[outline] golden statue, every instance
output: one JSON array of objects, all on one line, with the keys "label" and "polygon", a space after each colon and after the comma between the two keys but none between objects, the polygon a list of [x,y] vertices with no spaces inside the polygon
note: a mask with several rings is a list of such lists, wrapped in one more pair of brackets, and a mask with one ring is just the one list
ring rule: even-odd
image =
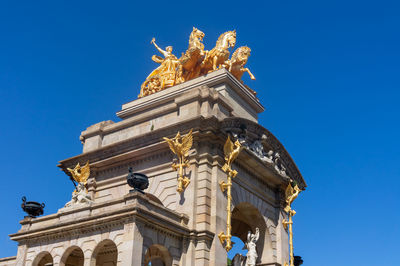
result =
[{"label": "golden statue", "polygon": [[75,189],[72,193],[72,196],[70,201],[66,203],[64,207],[71,207],[78,204],[88,204],[93,202],[91,197],[88,192],[86,184],[88,179],[90,175],[90,169],[89,162],[87,162],[82,168],[79,163],[74,167],[74,169],[67,168],[67,169],[71,174],[73,178],[77,183],[77,186],[73,180],[71,181],[74,183]]},{"label": "golden statue", "polygon": [[74,169],[67,168],[67,170],[71,173],[74,180],[79,183],[83,183],[85,186],[90,175],[90,171],[89,162],[87,162],[82,168],[79,163],[78,161],[78,163],[74,168]]},{"label": "golden statue", "polygon": [[230,53],[228,48],[234,47],[236,43],[236,31],[229,31],[220,35],[216,43],[216,45],[212,50],[207,53],[201,65],[202,69],[202,74],[206,74],[221,68],[221,67],[225,67],[225,63],[229,58]]},{"label": "golden statue", "polygon": [[[236,31],[228,31],[220,35],[214,48],[210,51],[204,50],[204,45],[202,42],[205,34],[194,26],[189,38],[189,46],[185,53],[178,59],[172,52],[172,46],[168,46],[165,50],[161,49],[155,42],[154,37],[151,42],[164,57],[153,55],[152,60],[161,65],[151,72],[141,86],[141,90],[138,96],[140,98],[157,92],[180,83],[190,80],[218,69],[225,68],[230,71],[240,82],[244,72],[248,73],[251,79],[255,79],[254,75],[244,66],[247,62],[251,49],[245,46],[238,48],[233,54],[231,59],[229,59],[230,53],[229,48],[235,47],[236,41]],[[255,94],[255,92],[246,86],[251,91]]]},{"label": "golden statue", "polygon": [[191,149],[193,143],[192,128],[189,133],[185,136],[181,136],[179,131],[174,138],[170,139],[165,137],[162,139],[166,140],[172,152],[177,155],[178,159],[178,164],[173,163],[172,167],[176,172],[179,168],[178,179],[178,184],[177,191],[180,193],[189,185],[190,181],[184,174],[184,168],[189,166],[187,158],[189,150]]},{"label": "golden statue", "polygon": [[189,38],[189,46],[186,52],[181,57],[179,60],[177,83],[180,83],[200,76],[201,67],[200,66],[207,52],[208,51],[204,51],[204,45],[202,41],[204,37],[204,33],[193,26],[193,30]]},{"label": "golden statue", "polygon": [[[289,183],[286,189],[285,194],[286,208],[285,206],[284,211],[288,213],[288,220],[283,220],[283,225],[286,230],[289,226],[289,237],[290,257],[290,266],[294,266],[294,261],[293,240],[293,231],[292,227],[293,223],[293,219],[292,218],[296,213],[291,207],[292,202],[296,199],[301,190],[296,184],[294,187]],[[289,266],[289,265],[286,261],[284,266]]]},{"label": "golden statue", "polygon": [[165,88],[170,87],[175,85],[176,77],[176,72],[179,62],[175,55],[172,54],[173,46],[167,46],[166,50],[162,50],[155,42],[155,38],[153,38],[151,42],[156,48],[164,57],[164,60],[161,56],[153,55],[152,60],[157,63],[160,63],[161,65],[151,72],[144,82],[141,87],[141,91],[138,97],[143,97]]},{"label": "golden statue", "polygon": [[229,59],[226,64],[227,64],[227,68],[232,74],[236,78],[243,83],[241,79],[245,71],[246,72],[247,72],[252,80],[255,80],[255,78],[248,68],[243,67],[247,62],[250,55],[251,50],[250,48],[246,46],[242,46],[235,50],[230,61]]},{"label": "golden statue", "polygon": [[234,160],[236,159],[243,147],[241,145],[238,140],[234,144],[231,140],[229,135],[224,145],[225,163],[222,168],[223,171],[227,173],[227,183],[220,181],[219,183],[221,191],[223,192],[227,189],[227,233],[221,232],[218,235],[220,241],[222,245],[226,240],[226,244],[225,248],[227,252],[232,248],[232,244],[231,237],[232,237],[231,232],[232,227],[231,226],[231,204],[232,198],[231,194],[232,180],[238,174],[236,170],[231,170],[231,166]]},{"label": "golden statue", "polygon": [[237,157],[242,148],[242,147],[238,140],[234,141],[236,142],[234,143],[231,141],[229,135],[225,143],[224,148],[225,159],[225,163],[222,168],[222,169],[224,172],[231,171],[231,165],[233,162]]}]

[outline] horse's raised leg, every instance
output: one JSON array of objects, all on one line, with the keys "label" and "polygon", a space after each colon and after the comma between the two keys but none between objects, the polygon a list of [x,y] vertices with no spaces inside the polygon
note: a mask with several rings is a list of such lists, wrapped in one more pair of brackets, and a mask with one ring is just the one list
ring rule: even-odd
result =
[{"label": "horse's raised leg", "polygon": [[247,74],[249,74],[251,79],[254,80],[256,79],[253,74],[252,74],[248,68],[243,69],[247,72],[249,73]]},{"label": "horse's raised leg", "polygon": [[213,58],[213,70],[217,70],[217,64],[218,58],[219,57],[215,56]]}]

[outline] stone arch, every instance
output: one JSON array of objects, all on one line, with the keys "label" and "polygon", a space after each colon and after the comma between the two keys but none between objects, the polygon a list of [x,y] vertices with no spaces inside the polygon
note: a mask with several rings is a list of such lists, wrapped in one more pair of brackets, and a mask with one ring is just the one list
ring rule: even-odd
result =
[{"label": "stone arch", "polygon": [[272,249],[270,243],[270,239],[265,221],[258,209],[251,204],[247,202],[243,202],[237,205],[236,205],[232,212],[232,235],[239,237],[245,244],[247,241],[247,235],[249,231],[254,233],[257,226],[260,231],[260,236],[257,242],[257,246],[258,262],[266,262],[268,256],[268,252],[272,253]]},{"label": "stone arch", "polygon": [[172,257],[169,252],[167,248],[163,246],[158,244],[154,244],[149,247],[146,251],[144,259],[144,265],[146,266],[151,262],[151,266],[171,266],[172,264]]},{"label": "stone arch", "polygon": [[110,266],[115,266],[117,265],[118,257],[118,250],[117,246],[112,240],[108,239],[106,239],[97,244],[97,245],[92,254],[91,259],[90,265],[93,266],[101,266],[105,265]]},{"label": "stone arch", "polygon": [[52,255],[48,252],[46,251],[42,251],[44,252],[40,252],[35,258],[32,264],[32,266],[44,266],[53,265],[53,259]]},{"label": "stone arch", "polygon": [[84,264],[84,254],[81,248],[77,246],[72,246],[68,248],[67,248],[62,257],[61,256],[60,266],[83,266]]},{"label": "stone arch", "polygon": [[242,203],[248,203],[256,209],[263,219],[266,226],[265,230],[264,250],[262,254],[262,262],[271,262],[276,261],[277,255],[277,248],[276,229],[278,221],[277,222],[278,217],[276,213],[276,209],[268,203],[259,197],[255,194],[244,188],[236,185],[232,187],[232,199],[234,207]]}]

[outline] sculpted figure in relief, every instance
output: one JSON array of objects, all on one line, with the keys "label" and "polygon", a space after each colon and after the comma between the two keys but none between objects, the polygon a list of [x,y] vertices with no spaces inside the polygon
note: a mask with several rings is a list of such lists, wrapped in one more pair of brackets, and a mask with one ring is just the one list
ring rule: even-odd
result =
[{"label": "sculpted figure in relief", "polygon": [[256,230],[255,234],[252,234],[250,231],[248,232],[246,246],[248,250],[246,262],[246,266],[255,266],[256,264],[257,257],[258,257],[256,249],[256,242],[258,241],[259,237],[259,228],[256,228]]}]

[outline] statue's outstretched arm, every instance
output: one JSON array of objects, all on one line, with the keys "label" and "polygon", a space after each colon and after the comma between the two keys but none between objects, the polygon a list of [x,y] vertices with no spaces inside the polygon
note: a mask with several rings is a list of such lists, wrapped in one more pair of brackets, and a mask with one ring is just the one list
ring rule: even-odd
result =
[{"label": "statue's outstretched arm", "polygon": [[160,48],[155,42],[155,38],[153,37],[151,42],[162,55],[163,53],[164,58],[165,57],[169,54],[168,53]]}]

